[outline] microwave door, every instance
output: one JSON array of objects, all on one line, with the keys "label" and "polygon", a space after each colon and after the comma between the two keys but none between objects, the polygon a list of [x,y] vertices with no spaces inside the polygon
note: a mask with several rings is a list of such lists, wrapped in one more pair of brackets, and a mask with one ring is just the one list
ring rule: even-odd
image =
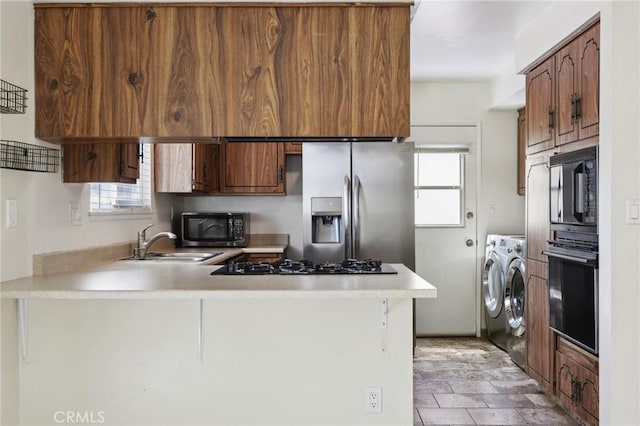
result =
[{"label": "microwave door", "polygon": [[[581,214],[576,213],[578,201],[575,192],[578,183],[576,169],[578,168],[571,165],[564,164],[566,165],[559,166],[560,172],[560,190],[558,196],[561,205],[558,223],[575,224],[579,224],[581,221]],[[583,211],[583,206],[579,208]]]}]

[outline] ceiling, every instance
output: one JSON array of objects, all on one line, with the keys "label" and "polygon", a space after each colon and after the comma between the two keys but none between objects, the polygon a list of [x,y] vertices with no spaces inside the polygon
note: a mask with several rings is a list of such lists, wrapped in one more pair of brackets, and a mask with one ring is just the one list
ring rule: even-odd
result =
[{"label": "ceiling", "polygon": [[506,0],[498,1],[474,0],[416,0],[414,15],[411,25],[411,81],[486,81],[501,73],[505,68],[514,62],[514,36],[552,2],[543,0],[535,1]]}]

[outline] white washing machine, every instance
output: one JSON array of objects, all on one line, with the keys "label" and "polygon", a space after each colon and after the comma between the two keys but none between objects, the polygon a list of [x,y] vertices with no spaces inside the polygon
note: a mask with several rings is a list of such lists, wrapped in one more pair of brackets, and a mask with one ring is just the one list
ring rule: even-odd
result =
[{"label": "white washing machine", "polygon": [[505,279],[507,257],[504,248],[506,236],[493,234],[487,234],[485,259],[482,277],[482,296],[485,312],[485,317],[487,332],[490,341],[503,350],[507,351],[507,339],[506,316],[504,306],[504,301]]},{"label": "white washing machine", "polygon": [[526,361],[525,310],[526,278],[526,241],[524,237],[516,236],[511,236],[506,238],[505,245],[507,256],[507,265],[505,275],[504,307],[507,326],[506,342],[507,350],[512,359],[520,368],[525,369]]}]

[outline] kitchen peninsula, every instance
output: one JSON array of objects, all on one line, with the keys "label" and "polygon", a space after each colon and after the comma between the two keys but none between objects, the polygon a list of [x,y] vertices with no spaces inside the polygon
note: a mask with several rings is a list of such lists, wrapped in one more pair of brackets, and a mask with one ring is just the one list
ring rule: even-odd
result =
[{"label": "kitchen peninsula", "polygon": [[[103,420],[102,424],[313,425],[413,425],[412,298],[436,298],[437,289],[400,264],[391,264],[398,274],[383,275],[243,276],[211,275],[219,266],[157,261],[120,261],[76,272],[22,278],[0,284],[3,306],[3,333],[10,348],[3,348],[3,355],[16,358],[21,424],[56,424],[54,416],[57,411],[88,413]],[[380,412],[368,412],[366,391],[371,388],[381,388]]]}]

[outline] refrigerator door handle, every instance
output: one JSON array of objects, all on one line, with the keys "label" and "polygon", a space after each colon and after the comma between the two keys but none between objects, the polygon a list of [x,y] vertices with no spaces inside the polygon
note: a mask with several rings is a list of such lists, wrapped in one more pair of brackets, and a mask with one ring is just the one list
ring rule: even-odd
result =
[{"label": "refrigerator door handle", "polygon": [[349,176],[345,174],[344,181],[343,208],[344,216],[343,220],[344,222],[344,259],[352,258],[352,250],[351,227],[351,214],[350,210],[351,190],[351,181]]},{"label": "refrigerator door handle", "polygon": [[354,178],[353,217],[353,252],[354,258],[358,259],[360,250],[360,197],[361,185],[360,180],[358,175],[355,175]]}]

